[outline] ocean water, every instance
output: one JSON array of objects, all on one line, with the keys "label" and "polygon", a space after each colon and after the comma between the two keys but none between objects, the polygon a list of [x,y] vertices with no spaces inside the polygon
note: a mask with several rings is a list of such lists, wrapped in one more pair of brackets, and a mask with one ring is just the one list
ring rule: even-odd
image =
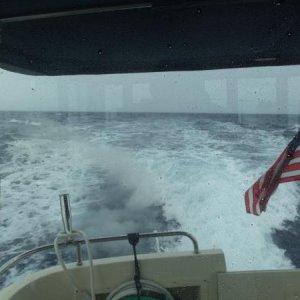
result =
[{"label": "ocean water", "polygon": [[[300,256],[299,187],[297,183],[282,184],[271,198],[266,212],[259,217],[246,214],[243,197],[246,190],[275,160],[298,129],[299,116],[275,115],[228,115],[216,114],[82,113],[0,112],[0,167],[1,185],[0,208],[0,263],[23,251],[52,242],[62,227],[59,202],[59,193],[70,192],[74,228],[85,230],[90,237],[126,234],[130,232],[148,232],[180,229],[193,233],[198,240],[200,249],[220,248],[224,251],[228,270],[243,270],[292,268],[300,266]],[[56,263],[55,254],[49,253],[35,256],[14,268],[4,277],[0,279],[2,285],[6,285],[32,271]],[[124,242],[95,247],[94,256],[103,257],[132,253],[130,247]],[[190,241],[183,239],[164,240],[160,247],[166,251],[192,250]],[[142,241],[138,252],[156,251],[155,243]]]}]

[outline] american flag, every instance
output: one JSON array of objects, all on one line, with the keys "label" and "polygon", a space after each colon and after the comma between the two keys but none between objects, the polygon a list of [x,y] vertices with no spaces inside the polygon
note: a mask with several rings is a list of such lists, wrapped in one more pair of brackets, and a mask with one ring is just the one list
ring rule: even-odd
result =
[{"label": "american flag", "polygon": [[275,191],[279,184],[280,183],[289,182],[293,181],[300,180],[300,129],[293,139],[288,145],[275,162],[267,171],[267,172],[258,179],[245,193],[245,203],[247,212],[256,215],[260,215],[262,211],[265,211],[268,201],[271,196]]}]

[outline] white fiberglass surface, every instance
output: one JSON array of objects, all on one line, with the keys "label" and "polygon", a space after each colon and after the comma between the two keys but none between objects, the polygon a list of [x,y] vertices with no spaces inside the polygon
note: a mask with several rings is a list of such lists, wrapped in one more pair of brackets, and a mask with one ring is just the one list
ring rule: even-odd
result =
[{"label": "white fiberglass surface", "polygon": [[[271,199],[266,212],[259,217],[246,214],[243,194],[272,164],[298,130],[299,121],[300,69],[295,67],[213,71],[89,76],[35,77],[0,71],[0,167],[1,185],[0,208],[0,241],[1,263],[23,251],[52,242],[56,234],[62,230],[59,201],[59,193],[66,192],[70,193],[74,228],[85,230],[90,237],[125,234],[129,232],[148,232],[179,229],[195,234],[201,249],[220,248],[224,250],[228,270],[240,270],[293,268],[300,265],[296,247],[300,229],[298,220],[299,190],[297,183],[281,184]],[[28,259],[7,273],[1,284],[7,285],[20,275],[56,263],[55,255],[51,252]],[[132,250],[125,244],[111,244],[94,248],[94,256],[101,257],[128,254]],[[175,239],[161,242],[161,248],[174,251],[192,248],[187,239]],[[140,242],[139,252],[156,251],[155,242]]]}]

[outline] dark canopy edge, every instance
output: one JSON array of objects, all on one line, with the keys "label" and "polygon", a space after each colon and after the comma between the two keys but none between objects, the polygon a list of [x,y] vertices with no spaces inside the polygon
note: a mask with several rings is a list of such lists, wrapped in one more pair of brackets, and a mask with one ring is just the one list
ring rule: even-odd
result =
[{"label": "dark canopy edge", "polygon": [[[15,72],[36,75],[104,74],[196,70],[267,66],[279,66],[300,64],[300,1],[280,1],[181,1],[177,0],[170,5],[168,1],[162,1],[159,6],[156,1],[144,2],[149,6],[122,10],[111,9],[101,12],[87,13],[46,18],[0,23],[0,67]],[[20,17],[20,12],[15,12],[11,8],[1,18]],[[129,1],[128,4],[136,6],[137,2]],[[81,10],[85,1],[79,1]],[[34,13],[45,13],[45,11],[35,10]],[[115,5],[121,2],[109,1]]]}]

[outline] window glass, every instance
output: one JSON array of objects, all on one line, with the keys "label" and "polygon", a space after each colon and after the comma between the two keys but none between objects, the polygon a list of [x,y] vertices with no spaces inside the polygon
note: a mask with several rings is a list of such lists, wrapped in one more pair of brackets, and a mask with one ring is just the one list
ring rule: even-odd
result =
[{"label": "window glass", "polygon": [[[22,75],[0,70],[0,167],[1,185],[0,208],[0,240],[1,264],[20,252],[45,244],[52,243],[57,233],[63,229],[60,215],[59,194],[65,192],[70,193],[74,228],[86,231],[90,237],[126,234],[130,232],[148,232],[180,229],[190,232],[197,238],[201,249],[220,248],[224,250],[228,270],[270,269],[299,267],[299,256],[296,242],[299,238],[297,206],[299,202],[297,183],[281,184],[271,199],[266,213],[259,217],[246,214],[243,194],[273,163],[298,130],[300,104],[299,97],[300,67],[273,67],[191,72],[46,77]],[[2,280],[6,284],[19,274],[55,263],[54,253],[31,258],[29,263],[20,265]],[[163,240],[160,245],[150,242],[141,244],[139,252],[147,252],[161,249],[174,250],[191,249],[190,241],[183,239]],[[96,257],[129,254],[131,249],[116,243],[94,249]]]}]

